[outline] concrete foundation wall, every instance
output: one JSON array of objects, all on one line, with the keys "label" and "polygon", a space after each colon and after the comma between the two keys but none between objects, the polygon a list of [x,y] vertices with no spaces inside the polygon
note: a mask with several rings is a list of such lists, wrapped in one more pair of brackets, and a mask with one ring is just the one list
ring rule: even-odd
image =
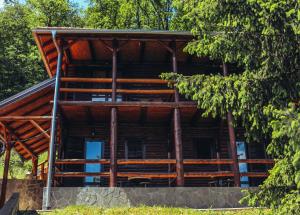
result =
[{"label": "concrete foundation wall", "polygon": [[[41,209],[42,207],[43,187],[44,185],[42,181],[36,180],[17,180],[11,179],[13,180],[8,180],[8,182],[6,194],[6,200],[9,200],[13,193],[18,193],[20,194],[19,201],[19,209],[22,210],[32,210]],[[0,180],[0,190],[1,188],[2,180]]]},{"label": "concrete foundation wall", "polygon": [[[201,208],[221,208],[244,207],[239,202],[243,195],[240,188],[230,187],[196,187],[188,188],[190,187],[166,188],[117,188],[83,187],[53,187],[51,193],[51,204],[52,208],[62,208],[69,205],[92,205],[102,207],[126,207],[143,205],[152,206],[169,206],[178,207]],[[45,203],[45,199],[44,197],[43,203]]]}]

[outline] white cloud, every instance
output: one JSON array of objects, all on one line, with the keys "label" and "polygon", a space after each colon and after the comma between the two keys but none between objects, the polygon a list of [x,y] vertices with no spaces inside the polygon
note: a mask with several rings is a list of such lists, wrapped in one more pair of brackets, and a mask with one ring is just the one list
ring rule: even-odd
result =
[{"label": "white cloud", "polygon": [[2,8],[4,4],[4,0],[0,0],[0,8]]}]

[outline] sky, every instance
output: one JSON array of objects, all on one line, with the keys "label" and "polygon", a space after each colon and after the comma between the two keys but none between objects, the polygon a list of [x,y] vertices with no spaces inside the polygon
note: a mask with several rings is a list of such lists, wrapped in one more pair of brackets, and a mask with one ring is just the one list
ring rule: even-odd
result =
[{"label": "sky", "polygon": [[0,8],[3,7],[4,0],[0,0]]}]

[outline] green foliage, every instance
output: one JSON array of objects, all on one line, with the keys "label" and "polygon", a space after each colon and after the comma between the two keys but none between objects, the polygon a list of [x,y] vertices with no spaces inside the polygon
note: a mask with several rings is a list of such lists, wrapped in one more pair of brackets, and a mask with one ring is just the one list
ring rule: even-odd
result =
[{"label": "green foliage", "polygon": [[270,117],[270,121],[269,125],[272,132],[272,140],[268,147],[268,152],[277,157],[277,161],[271,171],[269,176],[260,187],[259,193],[250,193],[243,201],[248,201],[252,207],[258,203],[261,205],[268,205],[272,208],[277,211],[278,214],[300,214],[300,129],[299,131],[300,123],[300,110],[292,103],[289,108],[282,110],[278,110],[271,106],[265,108],[265,114]]},{"label": "green foliage", "polygon": [[27,0],[27,6],[30,11],[34,11],[34,13],[30,13],[28,14],[31,25],[32,24],[31,28],[47,26],[48,27],[83,27],[83,22],[80,16],[79,10],[76,5],[67,0]]},{"label": "green foliage", "polygon": [[45,73],[41,64],[37,50],[33,40],[31,30],[28,22],[26,19],[26,9],[21,5],[17,4],[13,6],[6,6],[5,10],[0,13],[0,90],[0,100],[1,100],[22,90],[40,81],[45,78]]},{"label": "green foliage", "polygon": [[[30,173],[32,169],[32,165],[30,161],[28,162],[24,162],[17,153],[13,150],[12,149],[11,153],[9,173],[9,178],[14,179],[24,179],[27,173]],[[4,155],[0,157],[0,178],[2,178],[3,174],[4,167],[4,163],[5,155]]]},{"label": "green foliage", "polygon": [[43,80],[47,77],[40,55],[32,35],[32,29],[36,27],[51,26],[83,26],[77,7],[66,0],[46,1],[27,0],[23,3],[19,3],[15,1],[8,4],[0,11],[0,101],[23,90]]},{"label": "green foliage", "polygon": [[91,0],[89,6],[86,11],[87,27],[95,28],[112,29],[151,29],[162,30],[177,29],[176,23],[178,22],[177,19],[173,19],[176,13],[171,0],[118,0],[114,1],[108,0]]},{"label": "green foliage", "polygon": [[240,72],[224,77],[220,74],[204,75],[196,75],[189,78],[179,74],[162,74],[163,79],[173,81],[179,92],[198,102],[198,106],[204,110],[204,116],[208,115],[224,117],[228,110],[232,111],[236,125],[242,125],[246,131],[246,136],[249,141],[270,142],[267,150],[270,155],[276,159],[276,163],[268,178],[258,191],[248,195],[246,199],[251,206],[255,205],[271,207],[275,213],[288,214],[299,214],[299,180],[300,176],[299,161],[299,110],[295,108],[287,108],[290,101],[299,101],[300,67],[299,12],[299,1],[261,0],[245,0],[237,1],[205,0],[189,1],[182,6],[179,0],[176,3],[184,14],[182,19],[186,21],[186,25],[190,26],[197,39],[189,44],[186,49],[189,53],[201,56],[208,56],[212,59],[219,60],[238,66]]}]

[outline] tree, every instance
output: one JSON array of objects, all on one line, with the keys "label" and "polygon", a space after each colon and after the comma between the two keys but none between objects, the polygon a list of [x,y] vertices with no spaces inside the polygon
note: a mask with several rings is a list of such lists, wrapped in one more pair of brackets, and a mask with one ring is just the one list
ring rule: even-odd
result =
[{"label": "tree", "polygon": [[173,11],[172,0],[118,0],[114,1],[108,0],[91,0],[89,6],[86,11],[87,23],[86,22],[87,27],[107,29],[148,29],[165,30],[169,30],[172,22],[172,18],[174,13]]},{"label": "tree", "polygon": [[27,13],[26,8],[20,4],[16,4],[14,5],[7,5],[0,13],[0,85],[0,100],[1,100],[31,86],[32,85],[39,82],[45,78],[45,73],[39,56],[33,40],[31,31],[28,20],[26,19]]},{"label": "tree", "polygon": [[[32,29],[36,27],[49,26],[65,26],[67,27],[82,26],[81,15],[77,7],[66,0],[52,1],[43,1],[29,0],[19,4],[19,1],[7,1],[5,7],[0,12],[0,101],[25,89],[47,78],[43,63],[32,35]],[[30,169],[30,162],[23,162],[16,153],[12,153],[10,173],[11,178],[24,176],[26,172]]]},{"label": "tree", "polygon": [[[184,5],[181,0],[176,0],[174,4],[183,15],[181,19],[185,20],[185,25],[191,28],[197,40],[190,43],[186,48],[189,53],[204,56],[230,64],[238,65],[239,71],[224,78],[221,74],[199,75],[188,77],[178,74],[163,74],[162,77],[167,80],[172,80],[181,93],[198,102],[200,108],[205,109],[204,116],[210,115],[224,117],[228,110],[232,111],[236,123],[245,127],[247,141],[258,141],[263,142],[271,139],[267,149],[268,153],[276,159],[276,163],[270,174],[269,178],[261,185],[258,193],[249,194],[248,198],[250,206],[258,203],[261,206],[271,207],[277,213],[285,214],[286,211],[299,211],[299,156],[299,143],[296,131],[299,127],[292,129],[287,129],[288,125],[297,125],[298,108],[287,109],[290,102],[299,100],[299,82],[300,46],[299,35],[300,31],[299,20],[299,1],[249,0],[234,1],[208,0],[187,1]],[[284,130],[279,127],[285,125]]]},{"label": "tree", "polygon": [[72,4],[67,0],[51,1],[43,1],[29,0],[22,3],[17,2],[19,1],[12,1],[6,4],[3,10],[0,11],[0,94],[0,100],[17,93],[45,79],[46,79],[46,73],[39,53],[31,32],[33,28],[47,26],[63,26],[67,27],[82,26],[83,24],[80,13],[76,6]]},{"label": "tree", "polygon": [[83,26],[83,22],[81,18],[80,12],[77,6],[73,3],[68,0],[27,0],[26,5],[30,11],[34,11],[34,13],[28,13],[28,17],[32,26],[32,28],[37,27],[81,27]]}]

